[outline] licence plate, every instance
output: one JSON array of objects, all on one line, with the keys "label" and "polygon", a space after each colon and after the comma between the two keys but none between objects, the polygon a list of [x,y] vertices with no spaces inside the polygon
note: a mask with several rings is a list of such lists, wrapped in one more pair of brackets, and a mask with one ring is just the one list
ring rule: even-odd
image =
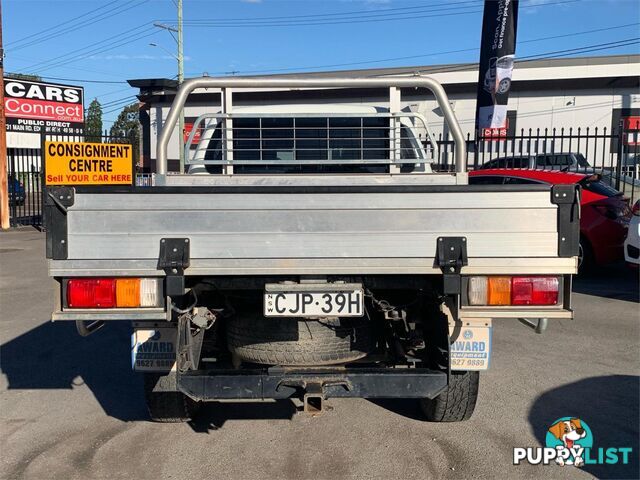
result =
[{"label": "licence plate", "polygon": [[268,291],[264,293],[264,316],[293,317],[325,317],[329,316],[346,317],[356,317],[363,316],[363,301],[364,295],[362,289],[352,289],[354,290],[334,291],[322,291],[280,292]]}]

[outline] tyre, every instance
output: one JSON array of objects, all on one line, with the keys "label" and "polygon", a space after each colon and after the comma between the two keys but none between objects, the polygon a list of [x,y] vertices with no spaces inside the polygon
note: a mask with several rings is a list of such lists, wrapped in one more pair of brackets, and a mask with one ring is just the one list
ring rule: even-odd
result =
[{"label": "tyre", "polygon": [[244,316],[230,319],[227,326],[227,338],[230,351],[242,361],[261,364],[292,366],[338,364],[356,360],[367,355],[373,347],[373,337],[370,324],[365,318],[349,318],[314,320],[304,320],[296,318],[271,318]]},{"label": "tyre", "polygon": [[595,259],[592,247],[587,239],[583,237],[580,237],[579,245],[578,262],[578,273],[583,274],[588,273],[594,269],[595,263]]},{"label": "tyre", "polygon": [[451,372],[449,380],[449,384],[443,392],[434,399],[421,399],[421,408],[427,420],[433,422],[454,422],[463,421],[469,419],[474,411],[478,395],[479,381],[479,372],[475,371],[469,371],[465,372]]},{"label": "tyre", "polygon": [[151,420],[156,422],[171,423],[187,422],[194,418],[201,405],[179,391],[154,391],[154,387],[159,384],[173,381],[175,386],[175,380],[170,377],[157,374],[148,373],[144,375],[144,385],[146,404]]},{"label": "tyre", "polygon": [[504,94],[508,92],[510,88],[511,82],[510,78],[505,78],[500,81],[497,89],[497,93],[502,94]]}]

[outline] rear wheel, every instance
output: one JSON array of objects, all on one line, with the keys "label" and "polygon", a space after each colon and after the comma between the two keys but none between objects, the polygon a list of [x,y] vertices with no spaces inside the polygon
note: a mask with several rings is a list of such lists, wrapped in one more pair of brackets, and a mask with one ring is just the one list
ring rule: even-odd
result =
[{"label": "rear wheel", "polygon": [[421,399],[421,408],[427,420],[433,422],[454,422],[463,421],[469,419],[473,413],[477,401],[479,385],[479,372],[475,371],[468,371],[464,372],[451,372],[449,379],[449,384],[443,392],[433,399]]},{"label": "rear wheel", "polygon": [[186,422],[192,420],[197,413],[201,405],[179,391],[170,391],[162,390],[163,387],[167,389],[170,383],[175,384],[175,379],[157,374],[148,373],[144,375],[144,385],[146,404],[152,421],[166,423],[173,423]]}]

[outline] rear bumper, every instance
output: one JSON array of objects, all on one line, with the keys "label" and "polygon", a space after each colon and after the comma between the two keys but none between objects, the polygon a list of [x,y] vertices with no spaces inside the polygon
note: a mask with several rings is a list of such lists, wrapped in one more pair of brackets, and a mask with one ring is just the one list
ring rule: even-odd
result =
[{"label": "rear bumper", "polygon": [[225,371],[201,371],[177,375],[177,388],[196,401],[209,401],[225,399],[282,399],[300,397],[312,386],[320,387],[325,397],[400,398],[434,398],[446,387],[448,379],[445,372],[423,369],[390,369],[338,368],[306,369],[278,368],[274,367],[266,370],[244,371],[233,370]]}]

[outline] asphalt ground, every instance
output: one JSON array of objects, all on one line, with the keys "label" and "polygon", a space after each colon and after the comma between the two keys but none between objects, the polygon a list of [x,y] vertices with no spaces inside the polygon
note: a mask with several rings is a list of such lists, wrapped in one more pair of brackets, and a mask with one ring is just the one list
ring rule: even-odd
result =
[{"label": "asphalt ground", "polygon": [[[140,377],[130,370],[129,326],[123,323],[109,325],[91,337],[79,338],[72,323],[50,323],[53,283],[47,277],[43,234],[29,228],[0,233],[0,475],[3,479],[195,479],[420,478],[638,478],[640,372],[638,288],[637,273],[620,266],[600,270],[596,276],[578,279],[574,286],[575,321],[553,320],[545,334],[537,335],[514,320],[494,321],[492,368],[481,377],[479,404],[471,421],[453,424],[435,424],[422,422],[416,402],[399,400],[329,399],[332,409],[317,418],[297,414],[293,401],[210,403],[197,421],[190,424],[154,424],[147,420]],[[513,464],[513,447],[544,446],[547,429],[557,417],[577,416],[590,426],[596,447],[631,447],[630,464],[588,465],[584,468]]]}]

